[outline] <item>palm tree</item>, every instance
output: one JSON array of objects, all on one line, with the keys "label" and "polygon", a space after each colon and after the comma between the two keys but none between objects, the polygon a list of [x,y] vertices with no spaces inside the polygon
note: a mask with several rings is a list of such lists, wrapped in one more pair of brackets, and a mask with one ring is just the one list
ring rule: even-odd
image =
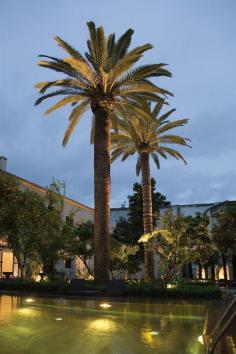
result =
[{"label": "palm tree", "polygon": [[[161,115],[159,115],[163,105],[163,101],[156,104],[152,111],[150,103],[146,103],[143,109],[155,118],[147,120],[141,114],[133,116],[132,119],[119,122],[119,131],[111,133],[112,151],[112,162],[122,155],[122,162],[129,156],[138,153],[136,172],[138,176],[141,170],[142,182],[143,206],[143,216],[144,234],[151,233],[153,230],[152,205],[151,190],[150,163],[150,156],[159,170],[160,166],[159,157],[160,156],[166,159],[169,154],[177,159],[181,159],[186,165],[186,162],[182,155],[176,150],[167,145],[174,144],[188,146],[187,139],[177,135],[167,134],[165,133],[174,128],[182,126],[186,124],[188,120],[184,119],[177,120],[170,122],[166,119],[175,111],[175,108]],[[147,283],[154,278],[153,269],[153,253],[144,248],[144,278]]]},{"label": "palm tree", "polygon": [[[97,28],[93,22],[87,23],[89,29],[88,52],[83,55],[69,44],[57,36],[55,38],[59,46],[63,48],[70,56],[62,59],[44,55],[39,56],[47,59],[37,63],[42,67],[50,69],[66,75],[66,78],[47,82],[41,82],[35,85],[42,95],[34,104],[39,105],[45,99],[57,96],[66,96],[45,112],[47,114],[68,104],[74,106],[69,118],[69,124],[63,140],[63,145],[66,145],[71,134],[83,114],[87,109],[91,108],[95,118],[94,151],[94,179],[95,193],[94,200],[95,204],[94,231],[95,254],[94,265],[95,278],[98,283],[106,283],[109,277],[109,238],[110,216],[110,128],[116,125],[116,113],[123,112],[124,106],[128,112],[141,112],[140,99],[147,98],[154,101],[161,101],[169,92],[154,85],[149,79],[150,77],[171,76],[170,72],[164,68],[166,64],[152,64],[131,68],[142,57],[145,52],[153,47],[148,43],[129,51],[133,30],[129,28],[117,41],[114,33],[106,37],[102,27]],[[47,89],[59,87],[56,91],[44,94]]]}]

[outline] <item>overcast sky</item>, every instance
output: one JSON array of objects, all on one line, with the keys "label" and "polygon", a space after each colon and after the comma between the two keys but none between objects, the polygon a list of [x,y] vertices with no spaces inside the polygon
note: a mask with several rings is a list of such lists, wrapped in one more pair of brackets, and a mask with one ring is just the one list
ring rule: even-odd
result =
[{"label": "overcast sky", "polygon": [[[192,140],[192,149],[181,149],[188,162],[187,166],[171,158],[161,161],[161,170],[157,171],[152,165],[152,175],[157,181],[157,188],[174,204],[210,202],[236,199],[236,75],[235,64],[236,4],[235,0],[102,0],[0,0],[0,31],[1,35],[0,64],[0,98],[1,102],[0,125],[0,154],[8,157],[8,171],[44,186],[49,185],[53,176],[66,182],[68,196],[93,207],[93,150],[89,143],[89,134],[91,122],[91,113],[86,114],[76,129],[67,147],[63,148],[61,143],[67,124],[67,119],[70,108],[58,110],[46,117],[42,114],[54,101],[52,100],[34,108],[37,93],[33,86],[36,82],[62,77],[58,74],[36,66],[37,57],[40,53],[63,57],[65,52],[57,47],[53,37],[58,35],[82,51],[86,51],[86,42],[88,35],[86,22],[91,19],[98,25],[103,25],[107,33],[115,32],[119,36],[130,27],[134,29],[133,46],[151,42],[155,47],[142,59],[142,63],[167,62],[174,77],[162,79],[158,83],[176,95],[170,101],[170,107],[177,109],[172,118],[188,117],[191,121],[177,132]],[[111,206],[118,207],[132,191],[132,184],[138,179],[135,174],[136,157],[132,157],[124,162],[116,162],[112,167],[112,189]]]}]

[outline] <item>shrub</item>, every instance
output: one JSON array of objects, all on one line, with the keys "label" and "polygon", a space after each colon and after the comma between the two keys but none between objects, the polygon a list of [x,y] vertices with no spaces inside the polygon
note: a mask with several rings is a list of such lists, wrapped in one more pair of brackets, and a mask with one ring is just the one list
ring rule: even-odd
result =
[{"label": "shrub", "polygon": [[190,298],[218,299],[222,296],[219,288],[213,283],[206,283],[208,284],[193,282],[179,282],[174,284],[170,284],[170,287],[165,287],[163,283],[155,283],[147,284],[141,281],[127,281],[125,284],[125,294],[131,296],[147,296],[159,298],[167,297],[168,298],[177,298],[192,299]]},{"label": "shrub", "polygon": [[51,292],[55,293],[67,290],[69,286],[70,285],[66,282],[60,281],[45,281],[37,282],[30,280],[16,280],[14,279],[6,280],[5,279],[0,281],[0,289],[5,290],[14,290],[38,292],[40,293],[47,292]]}]

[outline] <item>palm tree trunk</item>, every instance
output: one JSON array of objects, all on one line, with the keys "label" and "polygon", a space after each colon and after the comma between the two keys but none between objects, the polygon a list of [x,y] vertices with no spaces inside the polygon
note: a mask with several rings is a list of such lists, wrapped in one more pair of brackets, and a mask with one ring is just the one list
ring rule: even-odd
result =
[{"label": "palm tree trunk", "polygon": [[[144,234],[149,233],[153,231],[152,208],[152,193],[150,173],[149,152],[141,152],[140,157],[141,162],[142,184],[143,208],[143,216]],[[153,258],[153,252],[147,250],[144,246],[144,282],[148,282],[154,279]]]},{"label": "palm tree trunk", "polygon": [[94,146],[94,202],[95,206],[94,219],[94,270],[95,280],[97,284],[107,284],[109,277],[109,262],[110,240],[109,234],[110,224],[110,137],[109,114],[105,109],[99,108],[95,110],[95,123]]},{"label": "palm tree trunk", "polygon": [[211,280],[214,281],[215,281],[215,265],[213,264],[211,264]]}]

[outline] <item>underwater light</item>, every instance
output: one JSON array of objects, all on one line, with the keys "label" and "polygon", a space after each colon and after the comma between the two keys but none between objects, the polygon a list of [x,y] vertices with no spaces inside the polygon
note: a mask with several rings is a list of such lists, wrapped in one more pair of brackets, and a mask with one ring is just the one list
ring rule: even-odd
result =
[{"label": "underwater light", "polygon": [[34,302],[36,300],[29,298],[25,300],[26,302],[31,303],[29,302]]},{"label": "underwater light", "polygon": [[99,305],[101,307],[105,309],[108,308],[110,308],[112,305],[105,303],[103,303]]},{"label": "underwater light", "polygon": [[152,331],[151,330],[150,335],[154,335],[153,336],[160,334],[159,333],[158,331]]},{"label": "underwater light", "polygon": [[59,317],[58,317],[54,319],[57,321],[61,321],[63,319]]}]

